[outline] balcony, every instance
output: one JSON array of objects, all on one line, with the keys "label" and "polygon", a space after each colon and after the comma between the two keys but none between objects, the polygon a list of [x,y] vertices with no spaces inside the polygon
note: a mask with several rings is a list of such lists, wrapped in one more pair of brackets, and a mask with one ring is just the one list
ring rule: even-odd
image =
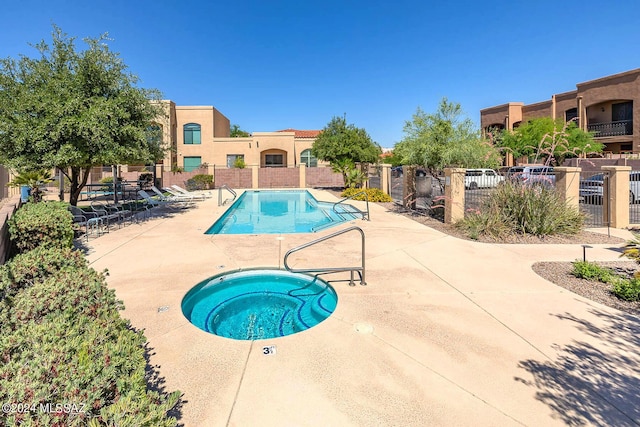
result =
[{"label": "balcony", "polygon": [[632,120],[623,120],[621,121],[605,122],[588,124],[587,130],[594,133],[594,137],[607,137],[614,136],[633,135],[633,124]]}]

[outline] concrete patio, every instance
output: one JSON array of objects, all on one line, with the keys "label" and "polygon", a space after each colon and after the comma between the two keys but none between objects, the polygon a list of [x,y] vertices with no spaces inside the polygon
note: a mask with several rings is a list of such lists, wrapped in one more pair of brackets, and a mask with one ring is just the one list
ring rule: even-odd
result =
[{"label": "concrete patio", "polygon": [[[135,328],[143,329],[152,350],[151,362],[165,380],[164,388],[184,392],[179,422],[187,426],[503,426],[602,425],[629,426],[640,425],[640,319],[581,297],[538,277],[530,268],[535,261],[572,261],[582,256],[581,245],[500,245],[464,241],[441,233],[371,203],[371,222],[357,221],[312,234],[264,235],[204,235],[204,231],[226,210],[213,197],[184,212],[156,216],[149,221],[133,224],[89,241],[88,257],[95,270],[109,269],[108,283],[127,307],[123,313]],[[245,267],[280,267],[286,250],[353,224],[362,228],[366,235],[367,286],[350,287],[346,282],[332,283],[339,297],[335,314],[312,329],[282,338],[256,341],[238,341],[208,334],[191,325],[181,313],[181,298],[193,286],[212,275]],[[293,255],[291,265],[323,267],[358,264],[360,253],[359,234],[348,233]],[[592,245],[590,260],[618,260],[616,245]],[[320,200],[338,200],[327,192],[310,190]],[[272,355],[263,355],[262,347],[274,345],[278,351]],[[326,279],[345,279],[348,274],[325,276]],[[614,230],[626,239],[627,231]]]}]

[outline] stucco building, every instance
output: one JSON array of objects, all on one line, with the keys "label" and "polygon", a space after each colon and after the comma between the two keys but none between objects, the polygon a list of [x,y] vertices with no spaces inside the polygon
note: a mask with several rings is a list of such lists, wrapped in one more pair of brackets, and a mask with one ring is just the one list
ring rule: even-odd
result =
[{"label": "stucco building", "polygon": [[605,153],[640,153],[640,108],[634,108],[636,104],[640,105],[640,68],[625,72],[577,84],[576,90],[552,95],[549,100],[527,105],[521,102],[512,102],[483,109],[480,113],[483,132],[487,133],[494,129],[505,129],[512,130],[528,120],[543,117],[561,118],[567,121],[574,119],[582,129],[594,132],[594,138],[605,145]]},{"label": "stucco building", "polygon": [[311,154],[311,147],[320,130],[299,130],[289,129],[273,132],[256,132],[248,137],[230,137],[230,120],[212,106],[177,106],[173,101],[163,101],[166,111],[165,118],[159,124],[162,128],[163,138],[169,149],[163,162],[165,168],[180,168],[188,172],[205,165],[220,167],[233,167],[237,159],[243,159],[245,166],[274,167],[286,167],[304,164],[308,167],[317,167],[317,161]]}]

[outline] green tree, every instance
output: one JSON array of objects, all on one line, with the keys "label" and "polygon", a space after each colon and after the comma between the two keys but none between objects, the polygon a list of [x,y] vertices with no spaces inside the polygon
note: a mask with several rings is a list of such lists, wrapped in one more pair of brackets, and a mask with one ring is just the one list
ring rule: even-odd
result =
[{"label": "green tree", "polygon": [[405,122],[403,139],[394,146],[394,154],[400,158],[403,164],[424,166],[433,176],[437,176],[442,169],[449,166],[472,168],[494,168],[500,165],[501,158],[497,149],[488,141],[482,140],[480,133],[471,120],[464,115],[460,104],[451,102],[444,98],[440,102],[438,109],[435,113],[429,114],[418,108],[411,120]]},{"label": "green tree", "polygon": [[247,132],[241,129],[239,125],[235,124],[233,124],[230,129],[230,137],[251,137],[250,133]]},{"label": "green tree", "polygon": [[10,58],[0,59],[0,162],[16,170],[61,169],[70,181],[70,202],[75,205],[93,166],[133,163],[152,163],[163,157],[163,149],[160,128],[154,123],[164,115],[159,92],[136,87],[138,78],[129,72],[117,53],[111,52],[108,47],[106,34],[96,38],[86,38],[87,49],[80,51],[76,49],[74,40],[54,25],[51,46],[43,41],[34,46],[40,54],[36,59],[22,56],[17,60]]},{"label": "green tree", "polygon": [[380,146],[371,139],[366,130],[356,127],[352,124],[347,124],[345,118],[335,116],[331,120],[320,133],[314,142],[312,148],[312,153],[316,158],[329,162],[334,170],[341,172],[346,183],[348,171],[353,168],[355,163],[377,163],[382,150]]},{"label": "green tree", "polygon": [[537,162],[542,161],[548,164],[561,164],[566,157],[575,157],[582,154],[599,153],[603,151],[604,145],[594,141],[592,134],[579,128],[574,121],[566,122],[561,119],[554,120],[550,117],[531,119],[512,131],[504,131],[501,135],[501,146],[512,153],[515,158],[526,156]]}]

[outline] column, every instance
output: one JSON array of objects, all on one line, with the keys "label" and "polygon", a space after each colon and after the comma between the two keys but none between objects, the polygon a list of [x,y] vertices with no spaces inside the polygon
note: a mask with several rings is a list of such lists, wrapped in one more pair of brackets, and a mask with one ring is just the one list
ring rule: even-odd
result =
[{"label": "column", "polygon": [[554,167],[555,177],[555,185],[556,189],[560,195],[567,203],[569,205],[573,207],[577,210],[579,209],[579,188],[581,168],[575,167]]},{"label": "column", "polygon": [[253,165],[251,166],[252,176],[252,188],[255,189],[259,188],[259,165]]},{"label": "column", "polygon": [[464,219],[465,191],[464,181],[466,168],[445,168],[445,202],[444,223],[451,224]]},{"label": "column", "polygon": [[302,188],[306,188],[306,165],[304,164],[300,164],[299,167],[299,187]]},{"label": "column", "polygon": [[381,164],[381,177],[380,175],[381,183],[381,190],[386,194],[390,194],[391,170],[391,165],[389,164]]},{"label": "column", "polygon": [[630,186],[629,179],[631,168],[630,166],[602,166],[601,170],[609,174],[609,193],[606,192],[606,180],[605,183],[603,202],[603,215],[610,214],[609,219],[610,226],[616,228],[626,228],[629,224],[629,196]]}]

